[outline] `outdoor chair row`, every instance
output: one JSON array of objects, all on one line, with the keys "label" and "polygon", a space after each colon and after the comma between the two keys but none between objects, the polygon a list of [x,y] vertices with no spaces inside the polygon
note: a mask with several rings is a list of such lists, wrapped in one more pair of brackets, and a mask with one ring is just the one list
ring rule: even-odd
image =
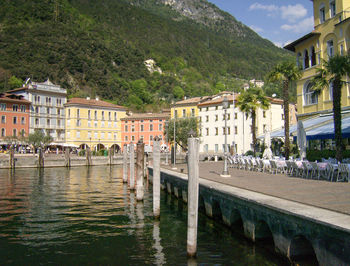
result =
[{"label": "outdoor chair row", "polygon": [[250,157],[228,156],[229,167],[243,170],[264,172],[273,174],[277,174],[279,173],[294,177],[299,177],[309,179],[321,179],[325,180],[338,182],[345,181],[349,182],[350,169],[348,164],[336,164],[328,162],[319,163],[313,162],[303,161],[268,160],[258,158]]}]

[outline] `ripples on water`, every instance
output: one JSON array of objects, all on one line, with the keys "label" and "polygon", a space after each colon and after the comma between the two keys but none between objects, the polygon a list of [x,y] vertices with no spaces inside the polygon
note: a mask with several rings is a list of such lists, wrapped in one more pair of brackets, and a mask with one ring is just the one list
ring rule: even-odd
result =
[{"label": "ripples on water", "polygon": [[235,236],[225,227],[215,223],[203,215],[199,215],[198,242],[198,258],[194,261],[187,261],[186,253],[187,221],[187,212],[186,205],[176,199],[165,194],[161,195],[161,220],[157,222],[153,220],[151,187],[146,190],[144,203],[137,203],[134,193],[130,193],[126,185],[122,183],[122,169],[118,167],[107,167],[54,168],[39,169],[18,169],[14,172],[7,170],[0,170],[0,265],[10,264],[31,265],[61,264],[80,265],[141,265],[145,264],[168,265],[194,265],[198,264],[213,265],[281,265],[280,261],[271,254],[257,248],[242,238]]}]

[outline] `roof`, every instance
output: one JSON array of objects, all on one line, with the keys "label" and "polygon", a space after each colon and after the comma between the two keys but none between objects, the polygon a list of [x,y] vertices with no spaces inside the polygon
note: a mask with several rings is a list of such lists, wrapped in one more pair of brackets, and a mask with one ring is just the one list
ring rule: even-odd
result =
[{"label": "roof", "polygon": [[125,111],[126,109],[125,107],[117,105],[111,103],[96,99],[77,98],[72,98],[68,100],[68,102],[64,105],[66,106],[70,106],[79,105],[79,106],[96,107],[109,108],[123,110]]},{"label": "roof", "polygon": [[[200,107],[214,105],[218,105],[222,104],[224,97],[225,96],[219,96],[221,97],[216,97],[212,99],[206,100],[208,101],[203,101],[203,102],[198,104],[198,107]],[[281,99],[269,97],[267,97],[271,104],[272,103],[279,104],[283,104],[283,100]],[[233,100],[232,92],[231,91],[231,95],[227,95],[227,98],[229,102],[232,102]],[[235,93],[235,100],[236,102],[239,95],[240,94]]]},{"label": "roof", "polygon": [[152,119],[166,119],[170,118],[170,114],[168,113],[135,113],[131,115],[120,119],[125,121],[128,120],[135,120]]},{"label": "roof", "polygon": [[0,93],[0,101],[12,102],[26,104],[31,104],[31,102],[27,100],[23,99],[23,97],[22,95],[18,95],[7,92],[3,92],[5,93]]},{"label": "roof", "polygon": [[295,41],[285,46],[284,49],[294,52],[295,52],[295,47],[299,44],[308,39],[312,38],[312,37],[321,35],[321,33],[313,31],[313,32],[307,34]]},{"label": "roof", "polygon": [[173,107],[180,106],[187,106],[196,105],[202,101],[206,100],[207,99],[211,97],[209,96],[203,96],[201,97],[196,97],[185,99],[181,101],[176,102],[173,106]]}]

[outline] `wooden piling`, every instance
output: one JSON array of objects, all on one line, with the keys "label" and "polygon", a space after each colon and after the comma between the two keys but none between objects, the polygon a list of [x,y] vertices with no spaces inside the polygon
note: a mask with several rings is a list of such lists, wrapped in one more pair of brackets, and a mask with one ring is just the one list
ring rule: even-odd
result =
[{"label": "wooden piling", "polygon": [[11,145],[10,151],[9,166],[11,169],[15,169],[15,160],[14,153],[14,149]]},{"label": "wooden piling", "polygon": [[66,146],[65,153],[65,165],[66,167],[70,167],[71,166],[70,155],[70,149],[67,147]]},{"label": "wooden piling", "polygon": [[136,171],[136,175],[137,179],[136,184],[136,197],[137,201],[142,201],[144,197],[144,144],[141,139],[137,144],[137,154],[136,167],[137,165]]},{"label": "wooden piling", "polygon": [[86,152],[86,164],[87,166],[91,166],[92,165],[91,156],[91,151],[90,147],[87,147]]},{"label": "wooden piling", "polygon": [[187,242],[187,255],[190,257],[195,257],[197,249],[197,236],[198,214],[198,206],[199,184],[199,139],[190,137],[188,140],[188,219]]},{"label": "wooden piling", "polygon": [[135,167],[134,150],[134,145],[132,141],[130,144],[129,156],[130,154],[130,181],[129,186],[130,190],[135,190]]},{"label": "wooden piling", "polygon": [[39,154],[38,163],[38,168],[43,168],[44,166],[44,160],[43,151],[41,147],[38,149]]},{"label": "wooden piling", "polygon": [[153,143],[153,211],[154,217],[158,219],[160,216],[160,142],[158,138],[156,138]]},{"label": "wooden piling", "polygon": [[127,183],[128,179],[128,169],[127,162],[128,164],[127,152],[128,152],[127,148],[127,144],[124,144],[123,151],[123,183]]}]

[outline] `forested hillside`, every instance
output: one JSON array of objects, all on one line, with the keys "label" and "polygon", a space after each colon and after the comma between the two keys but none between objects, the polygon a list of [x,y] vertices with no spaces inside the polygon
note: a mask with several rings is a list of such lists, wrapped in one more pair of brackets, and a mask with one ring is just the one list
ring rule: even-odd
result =
[{"label": "forested hillside", "polygon": [[[68,89],[70,96],[98,95],[119,104],[128,105],[133,108],[145,110],[164,106],[175,98],[211,94],[227,88],[240,85],[242,78],[262,78],[271,67],[279,61],[291,59],[291,56],[268,41],[261,38],[245,26],[226,13],[221,13],[224,19],[205,23],[203,16],[185,17],[174,8],[163,4],[161,0],[102,0],[98,1],[86,0],[0,0],[0,89],[5,90],[17,85],[20,79],[30,77],[36,81],[43,81],[49,77],[52,81]],[[162,71],[162,75],[157,72],[152,74],[145,68],[144,61],[153,58]],[[207,1],[200,0],[202,5]],[[215,6],[208,4],[217,11]]]}]

